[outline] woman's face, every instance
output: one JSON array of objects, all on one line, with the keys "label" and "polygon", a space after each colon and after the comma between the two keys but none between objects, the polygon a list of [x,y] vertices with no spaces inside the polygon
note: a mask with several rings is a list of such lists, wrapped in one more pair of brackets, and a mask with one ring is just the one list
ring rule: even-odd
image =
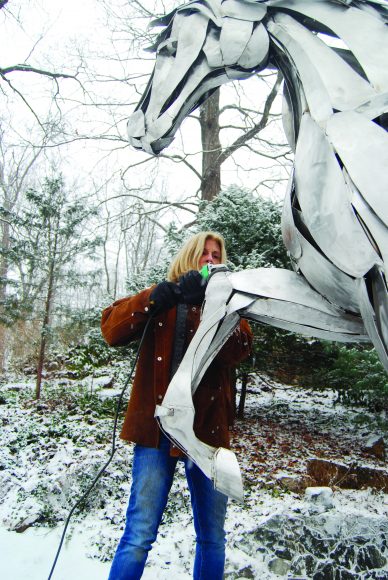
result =
[{"label": "woman's face", "polygon": [[221,249],[219,243],[214,240],[210,238],[206,240],[203,252],[199,262],[199,270],[205,265],[210,264],[216,265],[221,263]]}]

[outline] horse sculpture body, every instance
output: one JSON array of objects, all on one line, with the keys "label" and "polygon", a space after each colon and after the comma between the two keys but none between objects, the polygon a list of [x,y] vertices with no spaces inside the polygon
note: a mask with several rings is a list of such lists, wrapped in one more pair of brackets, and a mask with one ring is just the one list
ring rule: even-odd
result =
[{"label": "horse sculpture body", "polygon": [[236,326],[240,316],[312,336],[342,341],[371,341],[388,371],[387,237],[388,209],[388,140],[386,132],[388,113],[388,6],[386,2],[359,0],[193,0],[153,23],[164,27],[156,42],[157,57],[154,72],[139,105],[128,121],[129,140],[135,147],[157,154],[170,143],[182,120],[220,85],[232,79],[242,79],[268,67],[280,69],[285,77],[283,122],[287,138],[295,153],[294,170],[287,189],[282,220],[283,237],[295,271],[267,268],[231,273],[217,266],[209,280],[201,324],[156,413],[162,427],[214,482],[218,489],[238,499],[242,498],[242,482],[233,452],[209,447],[196,438],[192,427],[194,415],[192,396],[209,364]]}]

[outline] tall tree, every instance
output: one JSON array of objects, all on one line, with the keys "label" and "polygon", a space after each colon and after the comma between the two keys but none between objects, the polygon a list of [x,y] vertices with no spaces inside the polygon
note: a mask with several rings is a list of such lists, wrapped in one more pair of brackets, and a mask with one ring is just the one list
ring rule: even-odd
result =
[{"label": "tall tree", "polygon": [[27,307],[41,319],[41,326],[37,365],[36,398],[40,398],[42,378],[47,346],[50,337],[52,316],[54,309],[54,300],[58,287],[74,283],[73,271],[75,262],[81,258],[93,258],[95,247],[101,243],[96,236],[90,237],[83,235],[86,222],[95,214],[95,210],[85,206],[83,202],[70,200],[65,188],[62,177],[45,179],[41,187],[29,189],[26,193],[24,210],[15,218],[15,231],[11,246],[12,263],[19,276],[19,283],[16,301],[19,306],[19,315],[23,315]]}]

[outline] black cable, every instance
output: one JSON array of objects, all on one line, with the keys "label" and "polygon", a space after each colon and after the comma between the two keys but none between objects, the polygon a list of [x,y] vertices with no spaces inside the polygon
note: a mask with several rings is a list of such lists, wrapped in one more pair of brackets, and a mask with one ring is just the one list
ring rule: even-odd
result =
[{"label": "black cable", "polygon": [[115,414],[113,431],[111,452],[107,461],[99,471],[86,491],[71,509],[66,520],[65,525],[56,554],[48,579],[51,580],[58,559],[60,554],[70,520],[75,510],[86,498],[89,494],[112,460],[116,450],[116,435],[118,419],[122,400],[126,389],[131,379],[138,360],[142,345],[152,317],[150,317],[147,322],[142,335],[136,354],[135,358],[128,377],[122,389],[118,400]]}]

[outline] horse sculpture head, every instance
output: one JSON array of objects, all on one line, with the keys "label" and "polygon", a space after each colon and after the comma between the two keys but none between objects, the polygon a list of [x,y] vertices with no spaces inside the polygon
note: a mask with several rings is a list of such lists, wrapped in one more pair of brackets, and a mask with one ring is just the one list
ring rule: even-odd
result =
[{"label": "horse sculpture head", "polygon": [[165,26],[164,30],[158,35],[155,45],[149,49],[157,52],[156,64],[152,76],[135,112],[128,121],[128,131],[131,144],[151,153],[158,153],[170,144],[182,120],[201,103],[219,86],[231,80],[244,79],[266,67],[269,54],[269,35],[262,21],[268,11],[264,3],[241,2],[229,0],[223,3],[219,0],[189,2],[166,16],[152,22],[151,26]]},{"label": "horse sculpture head", "polygon": [[155,68],[144,94],[128,122],[129,139],[134,147],[156,154],[170,144],[182,120],[220,85],[234,79],[244,79],[269,66],[281,70],[285,79],[283,123],[288,140],[295,153],[294,170],[286,194],[282,223],[284,240],[295,270],[303,276],[314,290],[343,311],[362,318],[366,331],[387,367],[388,332],[387,279],[388,248],[386,230],[388,219],[388,141],[386,130],[388,113],[388,11],[386,2],[361,0],[193,0],[152,24],[164,27],[155,44],[157,54]]}]

